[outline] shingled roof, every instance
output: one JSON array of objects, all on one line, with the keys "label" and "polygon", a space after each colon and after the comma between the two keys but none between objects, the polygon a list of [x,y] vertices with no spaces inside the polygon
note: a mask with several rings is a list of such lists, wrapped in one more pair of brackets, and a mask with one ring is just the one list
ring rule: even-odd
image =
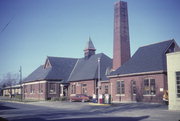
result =
[{"label": "shingled roof", "polygon": [[106,54],[101,53],[100,54],[96,54],[91,56],[90,58],[86,59],[87,58],[82,58],[77,61],[77,63],[74,68],[71,75],[70,76],[69,81],[80,81],[93,79],[97,79],[98,77],[98,59],[100,59],[100,76],[101,80],[108,80],[106,76],[106,73],[107,69],[111,68],[112,66],[112,59],[105,55]]},{"label": "shingled roof", "polygon": [[139,48],[132,57],[132,58],[119,68],[115,71],[110,74],[111,76],[115,75],[119,75],[134,74],[148,72],[161,71],[165,71],[167,70],[166,63],[166,53],[170,47],[170,49],[171,49],[178,45],[173,41],[175,40],[167,40],[169,41],[165,41],[154,44],[149,45],[145,46]]},{"label": "shingled roof", "polygon": [[[97,79],[98,57],[99,59],[100,57],[101,73],[101,79],[103,80],[107,80],[106,74],[106,70],[112,66],[112,59],[111,59],[107,56],[105,54],[101,53],[102,54],[97,54],[93,55],[89,58],[88,59],[84,58],[78,59],[70,58],[52,57],[47,57],[46,62],[45,64],[40,66],[34,71],[26,78],[25,77],[24,82],[36,81],[41,80],[45,80],[52,81],[56,80],[65,82],[70,81],[84,80],[91,79]],[[49,64],[49,66],[46,66],[46,64]]]},{"label": "shingled roof", "polygon": [[50,66],[48,67],[45,66],[46,64],[39,67],[34,71],[26,78],[25,77],[24,82],[34,81],[39,80],[59,80],[68,81],[66,80],[70,77],[69,76],[77,61],[77,59],[71,58],[52,57],[47,57],[46,62],[49,62],[50,64]]}]

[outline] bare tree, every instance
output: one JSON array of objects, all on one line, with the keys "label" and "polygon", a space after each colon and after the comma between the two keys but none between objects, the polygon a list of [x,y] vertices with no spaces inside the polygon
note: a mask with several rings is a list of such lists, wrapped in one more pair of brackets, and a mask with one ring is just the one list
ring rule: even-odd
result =
[{"label": "bare tree", "polygon": [[18,83],[19,80],[19,76],[16,72],[15,74],[8,72],[5,76],[4,74],[2,81],[3,87],[10,86],[12,86]]},{"label": "bare tree", "polygon": [[12,96],[12,91],[11,86],[18,84],[19,80],[19,75],[17,73],[13,73],[7,72],[9,73],[5,74],[1,80],[1,86],[2,88],[9,87],[10,87],[9,94],[10,92],[10,96]]}]

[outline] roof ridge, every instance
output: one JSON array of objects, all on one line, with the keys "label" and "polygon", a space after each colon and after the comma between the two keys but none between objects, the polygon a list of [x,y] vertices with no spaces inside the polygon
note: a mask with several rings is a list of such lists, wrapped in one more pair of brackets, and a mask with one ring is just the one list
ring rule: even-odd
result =
[{"label": "roof ridge", "polygon": [[80,59],[78,58],[66,57],[62,57],[52,56],[47,56],[47,58],[56,58],[69,59]]},{"label": "roof ridge", "polygon": [[165,40],[153,43],[141,46],[139,48],[148,46],[157,44],[169,41],[174,41],[174,39],[169,39],[171,40]]},{"label": "roof ridge", "polygon": [[68,83],[70,79],[78,63],[80,59],[79,58],[76,62],[76,63],[73,68],[67,80]]}]

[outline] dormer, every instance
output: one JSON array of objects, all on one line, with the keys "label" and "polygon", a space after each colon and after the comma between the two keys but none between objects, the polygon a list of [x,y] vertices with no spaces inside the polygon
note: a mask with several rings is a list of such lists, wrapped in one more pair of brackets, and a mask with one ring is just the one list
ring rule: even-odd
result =
[{"label": "dormer", "polygon": [[44,65],[44,69],[52,67],[50,62],[48,58],[47,56],[47,58]]},{"label": "dormer", "polygon": [[180,49],[178,45],[177,44],[174,39],[171,40],[173,40],[171,44],[166,51],[166,54],[169,53],[180,51]]}]

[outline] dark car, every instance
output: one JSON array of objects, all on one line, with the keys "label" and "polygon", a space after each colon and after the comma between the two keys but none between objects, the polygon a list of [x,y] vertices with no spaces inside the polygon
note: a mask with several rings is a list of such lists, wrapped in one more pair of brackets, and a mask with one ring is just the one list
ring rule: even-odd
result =
[{"label": "dark car", "polygon": [[91,101],[93,99],[91,98],[93,97],[82,94],[77,94],[73,96],[70,96],[70,100],[71,102],[74,101],[79,101],[84,102]]}]

